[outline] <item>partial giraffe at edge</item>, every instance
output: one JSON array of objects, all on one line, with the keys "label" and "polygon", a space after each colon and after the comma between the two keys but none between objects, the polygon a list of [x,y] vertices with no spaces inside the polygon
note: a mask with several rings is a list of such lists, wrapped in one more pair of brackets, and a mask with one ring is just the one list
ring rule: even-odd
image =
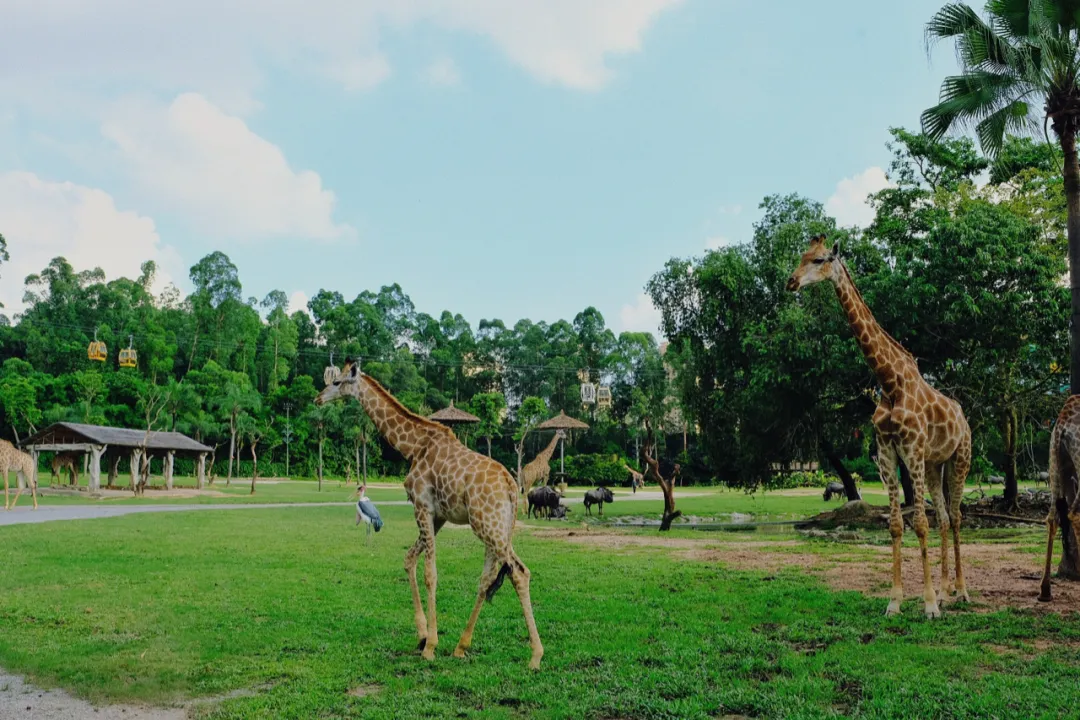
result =
[{"label": "partial giraffe at edge", "polygon": [[1044,568],[1038,600],[1046,603],[1052,600],[1050,579],[1054,540],[1061,517],[1066,516],[1074,534],[1080,522],[1080,492],[1070,505],[1068,501],[1069,489],[1076,489],[1080,467],[1080,395],[1072,395],[1066,401],[1052,430],[1049,448],[1048,481],[1051,497],[1051,507],[1046,518],[1047,532],[1047,544]]},{"label": "partial giraffe at edge", "polygon": [[[860,294],[839,255],[839,242],[830,249],[823,234],[813,238],[787,283],[787,290],[796,292],[809,285],[825,281],[831,282],[857,341],[883,392],[873,418],[878,440],[878,471],[888,488],[893,556],[892,592],[886,615],[899,614],[904,597],[901,572],[901,548],[903,529],[897,473],[898,457],[908,466],[915,492],[914,526],[920,545],[924,582],[924,609],[927,617],[939,617],[940,611],[933,583],[927,545],[928,525],[924,501],[928,479],[941,535],[941,593],[967,601],[969,597],[964,580],[960,548],[961,498],[971,462],[971,431],[960,404],[929,385],[919,371],[915,358],[879,325]],[[956,579],[954,588],[948,569],[948,531],[951,527],[954,542]],[[948,511],[943,488],[948,486]]]},{"label": "partial giraffe at edge", "polygon": [[[436,606],[436,535],[445,523],[468,524],[485,546],[486,554],[476,602],[453,656],[462,657],[471,645],[474,628],[485,600],[490,600],[508,575],[515,588],[523,609],[532,651],[529,667],[538,670],[544,652],[534,619],[530,595],[530,572],[512,548],[512,534],[517,520],[518,486],[507,469],[496,461],[464,446],[449,428],[412,413],[376,381],[360,371],[358,364],[347,360],[340,374],[314,398],[317,406],[348,397],[358,400],[385,439],[411,463],[404,486],[414,511],[420,537],[405,556],[405,567],[412,593],[415,623],[424,659],[433,660],[438,642]],[[428,613],[425,617],[416,577],[419,554],[425,555],[424,577],[428,593]]]},{"label": "partial giraffe at edge", "polygon": [[3,475],[5,499],[5,510],[10,510],[14,508],[22,492],[22,487],[17,487],[14,499],[9,503],[9,473],[14,471],[22,479],[24,484],[30,488],[34,509],[38,509],[37,490],[37,480],[32,456],[18,449],[8,441],[0,440],[0,471]]}]

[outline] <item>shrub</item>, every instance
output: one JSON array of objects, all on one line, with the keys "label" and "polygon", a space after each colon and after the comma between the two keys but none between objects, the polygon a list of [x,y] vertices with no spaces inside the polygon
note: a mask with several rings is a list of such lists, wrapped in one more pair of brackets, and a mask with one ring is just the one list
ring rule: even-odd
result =
[{"label": "shrub", "polygon": [[827,474],[821,470],[815,471],[798,471],[772,475],[765,484],[766,488],[770,490],[792,489],[796,488],[815,487],[824,488],[830,481],[838,481],[837,477]]},{"label": "shrub", "polygon": [[623,465],[624,460],[617,455],[583,454],[566,457],[566,480],[569,484],[582,485],[620,485],[630,476]]}]

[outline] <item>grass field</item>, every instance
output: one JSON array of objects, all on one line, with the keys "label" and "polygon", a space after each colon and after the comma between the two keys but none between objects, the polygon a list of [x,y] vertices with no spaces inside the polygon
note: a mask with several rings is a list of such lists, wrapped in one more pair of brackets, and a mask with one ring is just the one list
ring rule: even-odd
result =
[{"label": "grass field", "polygon": [[[469,718],[821,718],[849,716],[875,718],[1022,718],[1074,716],[1080,701],[1080,625],[1073,616],[981,607],[965,607],[948,605],[941,621],[927,622],[913,598],[901,618],[884,618],[884,600],[864,592],[838,591],[802,565],[808,557],[839,558],[854,568],[872,565],[884,583],[888,570],[876,535],[854,545],[805,539],[795,535],[674,532],[660,541],[654,531],[609,531],[576,522],[525,527],[516,534],[516,548],[533,573],[533,601],[546,652],[540,673],[527,671],[529,651],[519,604],[509,582],[482,612],[469,658],[450,658],[475,596],[482,560],[482,547],[467,529],[445,529],[439,536],[439,652],[433,664],[418,657],[403,556],[416,534],[409,506],[385,506],[386,527],[366,546],[347,506],[154,515],[0,528],[5,558],[0,600],[0,666],[102,703],[124,701],[165,704],[244,691],[196,713],[215,718],[460,717]],[[825,505],[818,494],[752,496],[714,491],[679,501],[684,511],[702,516],[744,511],[773,516],[820,511]],[[1037,573],[1041,530],[968,533],[969,542],[1018,544]],[[619,498],[605,514],[658,514],[660,504]],[[772,543],[772,567],[746,567],[761,539]],[[259,489],[293,502],[310,488]],[[326,485],[322,494],[345,500],[352,491]],[[381,490],[392,500],[404,496],[397,488]]]}]

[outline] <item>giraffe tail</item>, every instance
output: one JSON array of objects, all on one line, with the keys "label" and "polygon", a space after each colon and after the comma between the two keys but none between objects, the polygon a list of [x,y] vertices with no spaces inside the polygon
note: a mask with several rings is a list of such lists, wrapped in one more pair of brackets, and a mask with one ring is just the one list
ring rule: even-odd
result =
[{"label": "giraffe tail", "polygon": [[491,602],[494,596],[503,584],[505,579],[512,571],[511,565],[507,562],[504,562],[498,574],[487,590],[485,596],[487,602]]}]

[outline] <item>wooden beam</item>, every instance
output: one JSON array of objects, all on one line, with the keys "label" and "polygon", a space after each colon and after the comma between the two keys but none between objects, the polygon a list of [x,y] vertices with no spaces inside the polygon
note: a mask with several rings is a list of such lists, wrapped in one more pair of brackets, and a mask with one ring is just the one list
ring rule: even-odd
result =
[{"label": "wooden beam", "polygon": [[23,448],[27,449],[31,449],[37,452],[63,452],[77,450],[85,452],[90,452],[93,446],[91,443],[72,443],[70,444],[42,444],[24,445]]}]

